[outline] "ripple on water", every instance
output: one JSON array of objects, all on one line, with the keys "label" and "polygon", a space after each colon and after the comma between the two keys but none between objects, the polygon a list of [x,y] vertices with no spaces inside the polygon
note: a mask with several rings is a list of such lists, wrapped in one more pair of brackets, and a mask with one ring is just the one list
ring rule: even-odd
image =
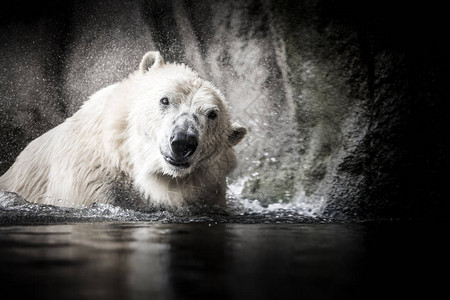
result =
[{"label": "ripple on water", "polygon": [[204,206],[184,208],[174,211],[156,209],[146,212],[136,211],[108,204],[94,203],[91,207],[71,208],[31,203],[14,193],[0,191],[0,224],[49,223],[95,222],[111,221],[134,222],[183,223],[313,223],[328,222],[328,220],[314,215],[310,208],[297,204],[289,203],[285,204],[279,203],[263,206],[256,200],[248,200],[229,197],[228,201],[229,207],[225,209],[216,207],[208,207]]}]

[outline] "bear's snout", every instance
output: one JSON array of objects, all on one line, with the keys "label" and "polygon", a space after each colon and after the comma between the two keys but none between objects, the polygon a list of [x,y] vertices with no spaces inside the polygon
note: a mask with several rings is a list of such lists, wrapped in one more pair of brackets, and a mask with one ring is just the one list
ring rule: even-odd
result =
[{"label": "bear's snout", "polygon": [[185,164],[190,156],[191,157],[197,148],[198,144],[198,139],[196,134],[190,131],[176,130],[172,134],[170,138],[170,149],[172,154],[170,158],[169,163],[174,164],[179,166],[181,163]]},{"label": "bear's snout", "polygon": [[170,142],[171,149],[177,158],[185,159],[191,156],[195,151],[198,145],[197,137],[195,134],[188,132],[181,132],[177,131],[179,132],[174,132],[171,137]]}]

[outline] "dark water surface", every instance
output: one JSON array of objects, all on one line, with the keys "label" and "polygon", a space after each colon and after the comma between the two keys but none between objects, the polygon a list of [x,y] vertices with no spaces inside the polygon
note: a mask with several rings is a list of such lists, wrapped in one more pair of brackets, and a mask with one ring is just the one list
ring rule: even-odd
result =
[{"label": "dark water surface", "polygon": [[90,222],[83,223],[44,225],[0,225],[0,283],[3,293],[11,298],[46,299],[403,299],[420,296],[432,299],[442,292],[447,270],[443,263],[447,261],[444,251],[445,235],[439,236],[440,226],[428,223],[399,222],[338,224],[334,223],[288,224],[223,224],[209,223],[171,224],[148,222]]}]

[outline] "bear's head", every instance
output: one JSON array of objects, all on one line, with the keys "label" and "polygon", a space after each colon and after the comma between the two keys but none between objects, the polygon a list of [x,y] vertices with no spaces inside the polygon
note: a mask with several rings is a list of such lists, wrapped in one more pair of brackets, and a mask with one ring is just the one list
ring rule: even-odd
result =
[{"label": "bear's head", "polygon": [[139,71],[130,79],[132,83],[127,92],[133,103],[128,117],[130,144],[132,148],[136,146],[134,164],[140,164],[139,169],[146,173],[158,173],[175,177],[181,177],[189,174],[200,166],[213,162],[240,142],[246,134],[246,129],[230,122],[230,117],[224,97],[218,89],[211,83],[200,78],[198,74],[183,64],[165,63],[159,52],[147,52],[140,63]]}]

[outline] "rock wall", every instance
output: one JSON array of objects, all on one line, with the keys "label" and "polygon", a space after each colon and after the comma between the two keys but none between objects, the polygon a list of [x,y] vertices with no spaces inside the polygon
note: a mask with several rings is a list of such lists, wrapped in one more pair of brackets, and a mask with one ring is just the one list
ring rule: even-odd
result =
[{"label": "rock wall", "polygon": [[448,149],[444,143],[448,133],[443,104],[449,99],[445,83],[448,61],[446,47],[440,42],[444,35],[444,19],[436,7],[397,3],[395,7],[389,1],[257,1],[195,1],[189,0],[155,1],[106,0],[94,1],[34,1],[41,4],[38,9],[27,8],[23,0],[2,5],[0,59],[1,74],[0,81],[0,131],[2,142],[0,153],[0,173],[4,172],[28,142],[73,114],[91,93],[121,79],[137,68],[141,57],[147,50],[160,50],[167,61],[185,62],[213,82],[226,94],[236,121],[249,128],[248,138],[237,148],[240,159],[239,167],[230,178],[231,187],[240,197],[258,200],[265,204],[276,202],[292,202],[306,205],[316,212],[337,218],[424,217],[441,212],[444,196],[444,172],[448,163]]}]

